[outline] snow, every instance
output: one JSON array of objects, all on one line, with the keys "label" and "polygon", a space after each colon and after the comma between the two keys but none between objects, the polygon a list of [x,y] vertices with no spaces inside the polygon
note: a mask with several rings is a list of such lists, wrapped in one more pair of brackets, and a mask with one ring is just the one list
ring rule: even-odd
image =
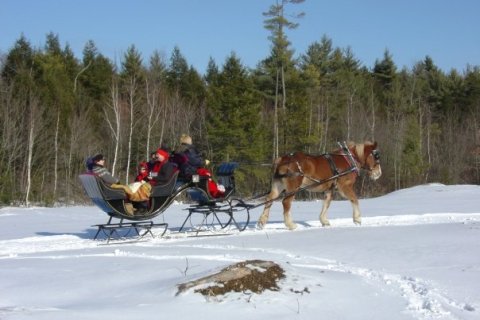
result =
[{"label": "snow", "polygon": [[[0,319],[138,319],[174,317],[178,319],[336,319],[480,319],[480,187],[472,185],[453,185],[430,184],[397,191],[377,198],[359,200],[363,218],[361,226],[354,226],[352,219],[352,209],[349,201],[334,201],[329,209],[330,227],[321,227],[318,218],[322,201],[294,202],[292,208],[293,218],[298,224],[297,230],[289,231],[284,227],[281,203],[275,203],[265,230],[256,230],[255,223],[262,209],[253,210],[251,223],[244,232],[233,231],[216,236],[191,237],[175,232],[186,217],[185,205],[176,203],[154,221],[169,223],[170,229],[164,238],[145,238],[140,241],[115,241],[108,244],[103,240],[92,240],[96,230],[92,225],[106,222],[107,216],[96,207],[40,208],[0,208]],[[230,264],[249,259],[271,260],[281,265],[287,276],[280,283],[280,292],[267,291],[262,294],[232,293],[216,298],[207,299],[192,290],[177,295],[177,285],[216,272]]]}]

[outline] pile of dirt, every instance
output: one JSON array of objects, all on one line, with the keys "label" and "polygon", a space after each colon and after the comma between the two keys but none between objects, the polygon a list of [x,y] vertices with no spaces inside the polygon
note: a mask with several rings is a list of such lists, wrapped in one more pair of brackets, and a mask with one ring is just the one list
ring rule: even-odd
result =
[{"label": "pile of dirt", "polygon": [[271,261],[255,260],[249,260],[234,264],[223,269],[219,272],[215,274],[199,279],[178,285],[178,290],[177,295],[192,288],[199,287],[193,291],[199,293],[205,296],[215,296],[222,295],[229,292],[253,292],[259,294],[266,290],[279,291],[278,281],[285,278],[285,272],[279,265]]}]

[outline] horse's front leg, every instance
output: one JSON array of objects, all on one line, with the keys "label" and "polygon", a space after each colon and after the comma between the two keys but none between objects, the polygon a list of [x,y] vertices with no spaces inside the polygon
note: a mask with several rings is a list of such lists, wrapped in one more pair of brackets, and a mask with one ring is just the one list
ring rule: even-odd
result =
[{"label": "horse's front leg", "polygon": [[291,195],[283,199],[282,204],[283,204],[284,212],[284,222],[286,226],[289,230],[293,230],[297,228],[297,227],[296,223],[294,223],[291,217],[291,211],[290,213],[292,201],[294,200],[295,195]]},{"label": "horse's front leg", "polygon": [[360,225],[361,223],[361,215],[359,207],[359,202],[357,198],[355,196],[355,199],[351,201],[353,209],[353,220],[355,224]]},{"label": "horse's front leg", "polygon": [[362,224],[361,223],[361,216],[358,199],[353,189],[353,185],[349,185],[351,186],[346,187],[341,190],[342,195],[346,198],[349,199],[352,205],[353,209],[353,222],[358,225]]},{"label": "horse's front leg", "polygon": [[327,211],[329,207],[332,200],[332,196],[333,194],[331,189],[325,192],[325,200],[324,198],[322,209],[319,218],[322,225],[323,226],[330,226],[330,223],[327,217]]}]

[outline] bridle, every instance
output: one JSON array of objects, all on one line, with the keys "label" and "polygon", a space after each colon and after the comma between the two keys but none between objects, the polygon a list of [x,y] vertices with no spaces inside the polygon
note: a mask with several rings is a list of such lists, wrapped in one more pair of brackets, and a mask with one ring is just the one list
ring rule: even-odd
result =
[{"label": "bridle", "polygon": [[[380,153],[377,149],[373,149],[370,154],[369,156],[371,155],[373,157],[375,165],[379,165],[380,163]],[[368,171],[372,171],[373,169],[367,166],[367,161],[365,161],[362,167],[362,169]],[[368,157],[368,156],[365,158],[366,160]]]}]

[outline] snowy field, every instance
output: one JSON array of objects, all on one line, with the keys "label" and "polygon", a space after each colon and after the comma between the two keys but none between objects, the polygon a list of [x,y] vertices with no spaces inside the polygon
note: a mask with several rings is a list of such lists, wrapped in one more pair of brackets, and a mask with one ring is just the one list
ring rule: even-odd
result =
[{"label": "snowy field", "polygon": [[[190,237],[170,231],[164,238],[147,238],[139,242],[110,242],[92,240],[96,231],[91,225],[106,222],[107,216],[94,207],[46,208],[0,208],[0,320],[23,319],[191,319],[383,319],[480,319],[480,187],[469,185],[450,186],[432,184],[401,190],[381,197],[359,201],[363,217],[362,226],[353,226],[350,202],[334,200],[329,211],[331,227],[324,228],[317,222],[322,202],[294,202],[293,216],[299,227],[296,231],[287,231],[283,224],[280,203],[274,203],[269,222],[264,230],[255,230],[255,222],[261,212],[261,207],[252,211],[252,220],[246,231],[217,236]],[[280,292],[267,291],[262,294],[233,293],[210,300],[191,290],[176,296],[178,284],[208,275],[236,262],[251,259],[270,260],[282,265],[287,277],[280,282]],[[185,205],[175,203],[163,215],[156,218],[156,222],[168,222],[172,230],[178,229],[186,215]]]}]

